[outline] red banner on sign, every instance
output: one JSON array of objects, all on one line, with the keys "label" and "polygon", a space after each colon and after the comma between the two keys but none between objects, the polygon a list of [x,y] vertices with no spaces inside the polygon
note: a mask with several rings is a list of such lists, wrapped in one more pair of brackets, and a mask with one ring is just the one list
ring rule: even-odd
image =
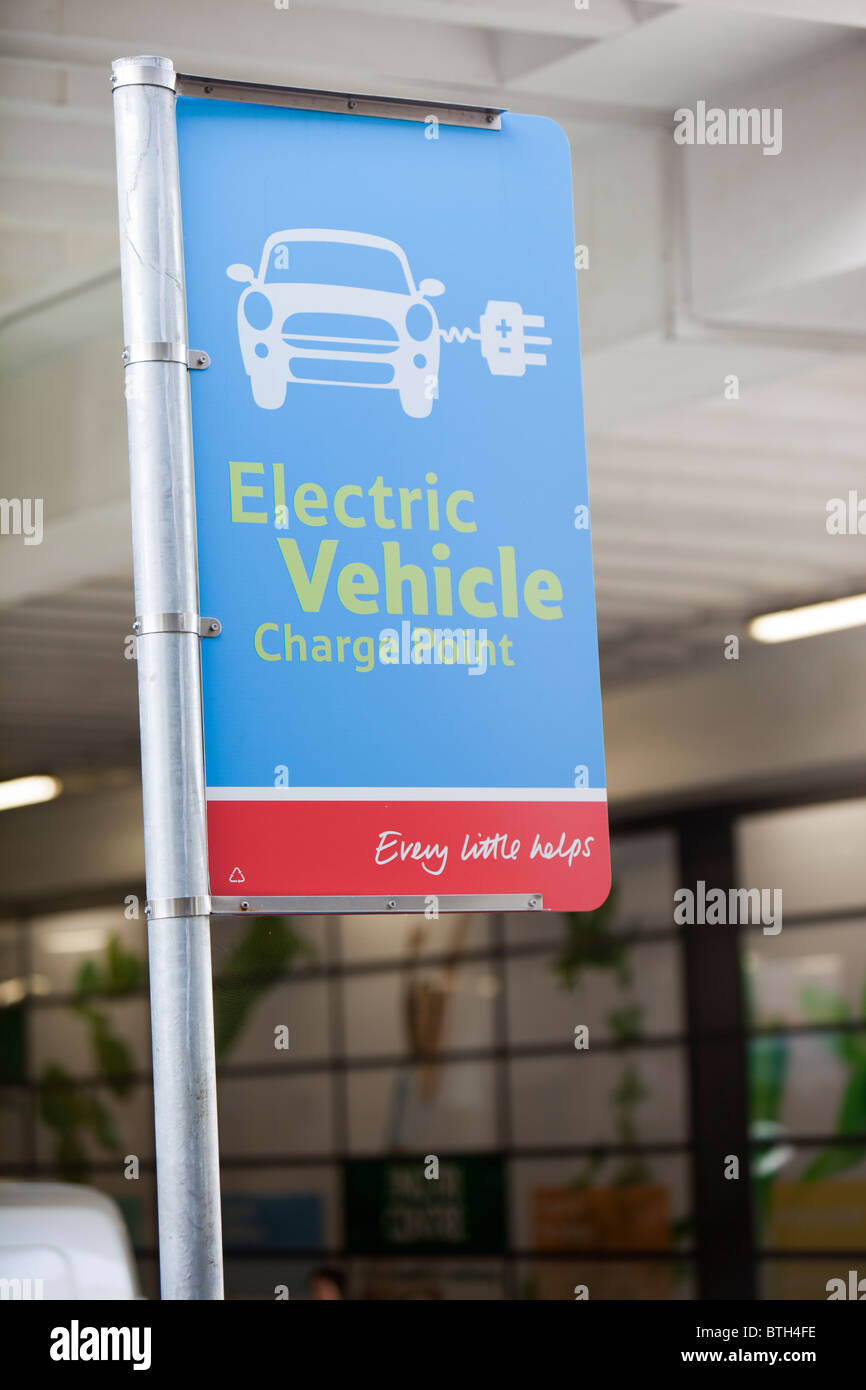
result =
[{"label": "red banner on sign", "polygon": [[290,894],[303,897],[412,895],[541,894],[545,909],[586,911],[598,907],[608,895],[611,879],[605,800],[556,801],[404,800],[231,800],[209,799],[207,814],[212,895],[264,897]]}]

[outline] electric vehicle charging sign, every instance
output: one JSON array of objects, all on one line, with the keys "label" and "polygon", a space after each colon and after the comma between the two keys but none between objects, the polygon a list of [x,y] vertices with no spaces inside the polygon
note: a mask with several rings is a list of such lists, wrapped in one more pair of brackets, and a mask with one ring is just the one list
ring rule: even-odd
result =
[{"label": "electric vehicle charging sign", "polygon": [[561,129],[546,119],[504,114],[498,130],[180,96],[177,111],[190,345],[210,356],[208,369],[190,373],[201,611],[220,620],[221,634],[201,644],[211,893],[227,897],[385,898],[421,895],[431,906],[469,896],[527,895],[556,910],[590,910],[605,900],[611,880],[581,388],[569,150]]}]

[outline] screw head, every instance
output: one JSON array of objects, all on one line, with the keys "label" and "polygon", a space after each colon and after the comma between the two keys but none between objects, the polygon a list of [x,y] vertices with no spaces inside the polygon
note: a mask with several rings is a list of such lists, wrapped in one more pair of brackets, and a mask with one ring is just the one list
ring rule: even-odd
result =
[{"label": "screw head", "polygon": [[142,633],[141,632],[142,625],[140,621],[135,621],[132,626],[133,633],[138,634]]},{"label": "screw head", "polygon": [[387,900],[386,907],[388,910],[392,910],[396,909],[397,903],[396,899],[392,898]]},{"label": "screw head", "polygon": [[355,100],[349,100],[347,104],[348,109],[351,110],[355,109],[357,104]]},{"label": "screw head", "polygon": [[536,909],[538,906],[538,901],[537,897],[529,897],[528,904],[529,909]]},{"label": "screw head", "polygon": [[210,631],[215,634],[219,633],[221,630],[221,623],[217,620],[212,620],[209,625]]},{"label": "screw head", "polygon": [[213,91],[213,85],[205,85],[203,90],[205,94],[211,94]]},{"label": "screw head", "polygon": [[495,113],[491,112],[488,112],[486,118],[487,122],[492,124],[495,119]]},{"label": "screw head", "polygon": [[250,907],[250,903],[246,900],[242,900],[239,905],[241,911],[248,911]]}]

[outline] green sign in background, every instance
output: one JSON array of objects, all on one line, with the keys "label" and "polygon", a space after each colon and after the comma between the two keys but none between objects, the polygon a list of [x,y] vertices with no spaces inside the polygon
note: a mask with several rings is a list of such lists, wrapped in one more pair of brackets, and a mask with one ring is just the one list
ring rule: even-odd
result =
[{"label": "green sign in background", "polygon": [[439,1178],[424,1176],[431,1166],[422,1158],[359,1160],[344,1165],[344,1204],[348,1250],[355,1253],[446,1253],[456,1251],[496,1254],[505,1248],[505,1214],[503,1164],[499,1156],[482,1155],[465,1157],[445,1156],[439,1160]]}]

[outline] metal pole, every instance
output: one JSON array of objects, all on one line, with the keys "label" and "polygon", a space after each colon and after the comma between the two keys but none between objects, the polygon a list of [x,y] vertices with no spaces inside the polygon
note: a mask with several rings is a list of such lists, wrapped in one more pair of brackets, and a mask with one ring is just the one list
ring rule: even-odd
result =
[{"label": "metal pole", "polygon": [[199,616],[185,305],[173,63],[159,56],[117,59],[112,65],[117,157],[121,267],[136,612],[142,633],[137,639],[152,1031],[161,1282],[162,1298],[219,1300],[223,1297],[219,1176],[203,756],[199,636],[191,620]]}]

